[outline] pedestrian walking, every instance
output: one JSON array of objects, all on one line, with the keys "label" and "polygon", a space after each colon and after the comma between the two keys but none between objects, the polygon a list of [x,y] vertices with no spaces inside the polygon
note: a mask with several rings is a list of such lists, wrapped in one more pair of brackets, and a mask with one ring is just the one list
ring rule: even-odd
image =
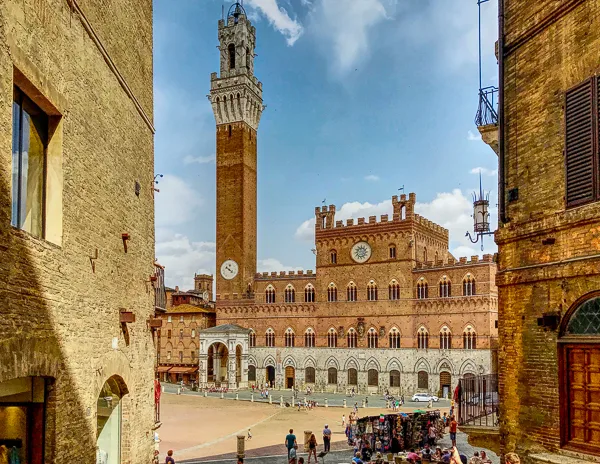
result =
[{"label": "pedestrian walking", "polygon": [[342,418],[342,427],[345,427],[346,423],[345,415],[343,413]]},{"label": "pedestrian walking", "polygon": [[452,446],[456,448],[456,441],[457,425],[458,425],[453,415],[450,418],[450,437],[452,442]]},{"label": "pedestrian walking", "polygon": [[295,445],[297,445],[296,438],[296,437],[293,432],[293,429],[289,429],[289,433],[286,437],[285,440],[285,444],[288,451],[288,459],[290,459],[290,455],[292,448],[293,450]]},{"label": "pedestrian walking", "polygon": [[311,434],[311,436],[308,443],[309,447],[308,462],[308,464],[310,464],[311,460],[311,456],[314,456],[315,463],[318,464],[316,452],[317,444],[316,438],[314,434]]},{"label": "pedestrian walking", "polygon": [[323,432],[324,450],[327,454],[330,450],[331,432],[331,431],[328,427],[326,423]]},{"label": "pedestrian walking", "polygon": [[289,461],[288,459],[289,464],[297,464],[297,445],[296,443],[289,451]]},{"label": "pedestrian walking", "polygon": [[251,431],[252,430],[248,429],[247,439],[249,440],[253,438],[252,437]]}]

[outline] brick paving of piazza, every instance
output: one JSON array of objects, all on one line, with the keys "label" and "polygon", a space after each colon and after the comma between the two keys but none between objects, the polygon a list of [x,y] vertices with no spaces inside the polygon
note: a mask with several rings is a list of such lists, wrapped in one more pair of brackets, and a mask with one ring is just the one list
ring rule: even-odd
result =
[{"label": "brick paving of piazza", "polygon": [[[226,463],[235,462],[236,436],[247,433],[249,427],[253,436],[251,440],[246,440],[246,462],[263,463],[267,464],[285,462],[283,456],[286,452],[283,443],[289,428],[293,428],[300,442],[306,429],[314,431],[319,443],[318,451],[322,449],[321,431],[326,422],[332,430],[332,452],[325,461],[329,463],[349,463],[352,453],[348,449],[341,423],[341,414],[349,415],[351,408],[331,407],[319,407],[309,411],[299,411],[295,408],[278,406],[281,394],[291,402],[291,392],[273,392],[273,405],[266,402],[242,400],[251,396],[249,391],[240,392],[240,401],[234,401],[235,393],[229,393],[223,400],[218,393],[205,398],[202,394],[186,391],[180,395],[168,392],[176,391],[175,385],[166,385],[161,400],[161,427],[158,431],[160,439],[160,462],[164,462],[167,450],[172,449],[177,463],[193,464],[201,462]],[[368,414],[359,406],[359,415],[373,415],[390,411],[380,407],[386,405],[382,398],[373,396],[369,398]],[[458,445],[460,452],[470,457],[474,450],[466,441],[466,435],[458,433]],[[310,397],[322,404],[322,397],[327,396],[331,404],[341,404],[345,395],[317,394]],[[420,407],[425,408],[426,404],[409,403],[401,411],[410,412]],[[433,406],[442,411],[448,411],[449,402],[443,400]],[[360,406],[363,396],[352,399],[347,398],[348,406],[358,400]],[[451,445],[447,434],[441,441],[442,447]],[[495,464],[500,463],[494,454],[490,453]],[[300,455],[306,457],[305,452]]]}]

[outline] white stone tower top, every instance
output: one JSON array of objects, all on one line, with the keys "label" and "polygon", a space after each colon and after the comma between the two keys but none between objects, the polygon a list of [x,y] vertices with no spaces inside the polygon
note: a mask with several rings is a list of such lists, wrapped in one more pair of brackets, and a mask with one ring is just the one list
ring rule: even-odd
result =
[{"label": "white stone tower top", "polygon": [[264,108],[262,102],[262,84],[254,75],[254,55],[256,30],[249,20],[242,5],[238,1],[230,7],[226,20],[220,20],[218,26],[220,57],[220,72],[218,78],[216,73],[211,73],[211,91],[209,97],[217,125],[227,124],[234,122],[244,122],[254,129],[258,129],[261,114]]}]

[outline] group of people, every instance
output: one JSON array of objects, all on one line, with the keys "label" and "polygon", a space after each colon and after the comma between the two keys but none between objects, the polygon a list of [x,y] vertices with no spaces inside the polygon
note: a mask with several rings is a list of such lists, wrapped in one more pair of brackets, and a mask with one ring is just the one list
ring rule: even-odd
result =
[{"label": "group of people", "polygon": [[[288,464],[303,464],[305,459],[297,457],[297,452],[298,446],[297,439],[292,429],[289,429],[289,433],[285,438],[285,443],[288,453]],[[310,437],[308,443],[309,451],[307,464],[311,464],[311,458],[314,458],[315,464],[319,463],[318,462],[316,453],[318,444],[314,432]],[[331,437],[331,430],[326,423],[322,432],[323,446],[323,450],[326,454],[330,451]]]}]

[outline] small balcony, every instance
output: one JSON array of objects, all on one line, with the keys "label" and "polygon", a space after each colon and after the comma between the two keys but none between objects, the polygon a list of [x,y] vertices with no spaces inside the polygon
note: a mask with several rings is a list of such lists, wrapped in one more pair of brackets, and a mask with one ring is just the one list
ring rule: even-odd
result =
[{"label": "small balcony", "polygon": [[482,140],[492,148],[497,155],[499,148],[498,142],[499,138],[498,129],[498,114],[497,110],[498,98],[498,88],[493,86],[479,89],[479,102],[475,122],[482,137]]}]

